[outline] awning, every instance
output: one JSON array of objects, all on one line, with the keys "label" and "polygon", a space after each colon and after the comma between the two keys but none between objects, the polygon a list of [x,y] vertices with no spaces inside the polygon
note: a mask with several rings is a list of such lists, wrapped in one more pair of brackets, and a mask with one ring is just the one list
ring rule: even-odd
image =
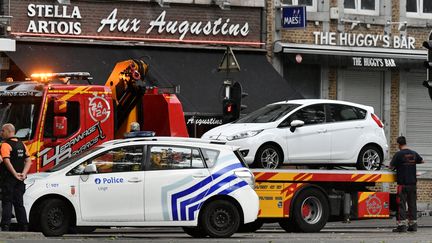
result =
[{"label": "awning", "polygon": [[[6,53],[27,76],[34,72],[62,72],[85,71],[90,72],[94,78],[93,83],[104,85],[116,62],[129,59],[137,59],[141,58],[150,64],[149,71],[159,81],[159,85],[163,87],[180,85],[180,92],[179,96],[185,112],[192,112],[218,114],[222,112],[223,81],[226,77],[226,73],[218,72],[217,70],[225,50],[195,49],[174,48],[166,47],[144,47],[116,46],[80,44],[39,43],[33,42],[17,42],[16,52]],[[269,103],[288,99],[303,98],[285,79],[280,76],[266,58],[265,53],[253,51],[233,51],[241,68],[241,72],[230,73],[230,78],[241,83],[244,91],[250,95],[243,100],[248,107],[244,112],[251,112]]]}]

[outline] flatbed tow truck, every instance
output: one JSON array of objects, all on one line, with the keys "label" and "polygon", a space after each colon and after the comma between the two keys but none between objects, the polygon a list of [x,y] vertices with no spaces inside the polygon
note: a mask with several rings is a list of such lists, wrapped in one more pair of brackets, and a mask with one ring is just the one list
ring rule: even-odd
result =
[{"label": "flatbed tow truck", "polygon": [[[260,200],[260,209],[257,221],[242,226],[239,231],[252,232],[258,230],[265,223],[278,223],[286,232],[319,232],[328,221],[341,221],[348,222],[356,219],[389,218],[391,211],[395,209],[395,196],[388,191],[389,184],[396,181],[395,173],[390,171],[335,170],[284,169],[271,170],[267,169],[252,169],[256,182],[255,188]],[[379,186],[380,183],[387,184]]]}]

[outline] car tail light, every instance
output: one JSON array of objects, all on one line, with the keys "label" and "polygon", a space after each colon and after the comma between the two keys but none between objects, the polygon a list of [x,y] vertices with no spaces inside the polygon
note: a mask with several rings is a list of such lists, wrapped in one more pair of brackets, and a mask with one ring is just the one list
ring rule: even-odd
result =
[{"label": "car tail light", "polygon": [[379,117],[372,113],[371,112],[371,116],[372,118],[380,128],[383,128],[384,126],[380,119],[379,118]]}]

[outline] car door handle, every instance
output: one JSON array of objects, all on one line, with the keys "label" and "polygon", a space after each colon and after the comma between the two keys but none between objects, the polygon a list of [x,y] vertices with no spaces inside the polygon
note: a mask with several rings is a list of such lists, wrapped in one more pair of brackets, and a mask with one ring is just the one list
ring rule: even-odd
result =
[{"label": "car door handle", "polygon": [[363,126],[355,126],[356,129],[363,129],[365,127]]},{"label": "car door handle", "polygon": [[207,176],[204,174],[195,174],[194,173],[193,178],[197,179],[201,178],[205,178]]},{"label": "car door handle", "polygon": [[317,131],[319,132],[317,133],[326,133],[327,131],[327,129],[322,129]]},{"label": "car door handle", "polygon": [[128,181],[128,182],[133,183],[137,183],[143,181],[141,179],[137,178],[130,178]]}]

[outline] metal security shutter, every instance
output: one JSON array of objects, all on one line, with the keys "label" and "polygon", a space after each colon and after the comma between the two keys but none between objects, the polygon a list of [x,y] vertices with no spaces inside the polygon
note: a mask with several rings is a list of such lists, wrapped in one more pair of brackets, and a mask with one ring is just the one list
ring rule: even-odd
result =
[{"label": "metal security shutter", "polygon": [[421,84],[426,78],[426,71],[418,72],[412,72],[406,74],[407,86],[407,93],[406,102],[407,106],[406,121],[406,134],[404,134],[407,139],[408,146],[419,153],[427,163],[418,166],[423,170],[432,171],[432,103],[428,95],[427,89]]},{"label": "metal security shutter", "polygon": [[384,90],[383,73],[378,71],[340,70],[338,74],[338,99],[366,105],[374,107],[375,114],[379,116],[382,120],[383,116],[383,100]]}]

